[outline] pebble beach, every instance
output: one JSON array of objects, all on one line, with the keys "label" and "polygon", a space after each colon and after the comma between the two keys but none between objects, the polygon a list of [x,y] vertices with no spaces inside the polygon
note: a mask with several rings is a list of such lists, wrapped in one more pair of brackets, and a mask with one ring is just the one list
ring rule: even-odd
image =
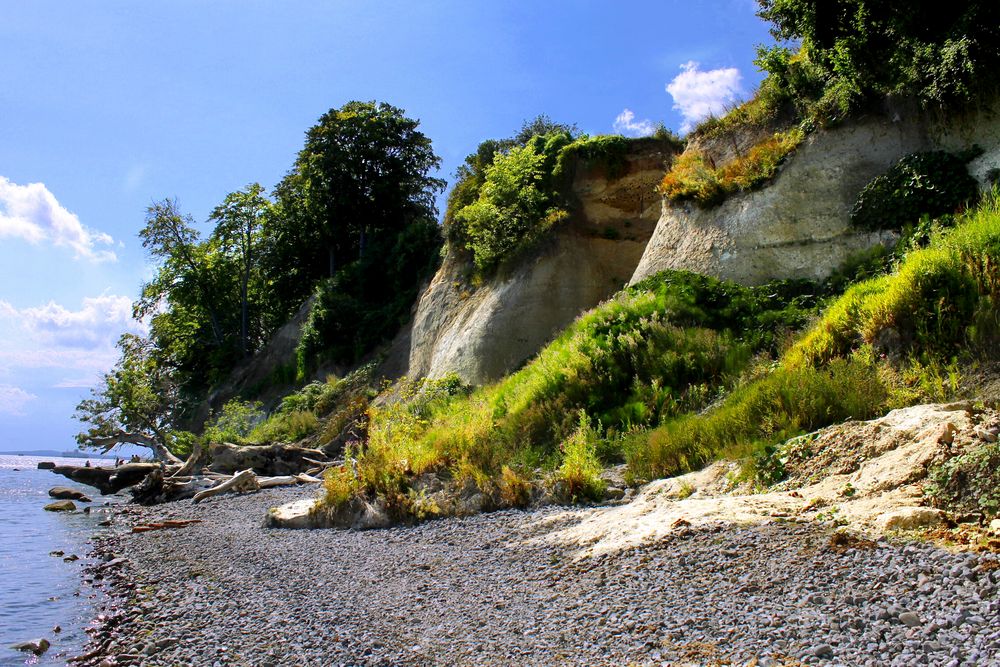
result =
[{"label": "pebble beach", "polygon": [[[184,501],[151,508],[129,507],[119,509],[113,528],[95,541],[98,564],[87,574],[112,594],[82,665],[699,665],[1000,665],[1000,567],[996,555],[953,552],[925,543],[853,540],[838,544],[829,531],[807,523],[777,522],[754,527],[726,524],[679,530],[667,537],[611,553],[588,556],[557,538],[560,531],[579,522],[584,509],[552,507],[437,520],[414,526],[368,531],[265,529],[261,523],[267,508],[302,497],[302,489],[274,489],[246,495],[215,498],[196,506]],[[202,519],[183,528],[134,534],[133,524],[169,519]]]}]

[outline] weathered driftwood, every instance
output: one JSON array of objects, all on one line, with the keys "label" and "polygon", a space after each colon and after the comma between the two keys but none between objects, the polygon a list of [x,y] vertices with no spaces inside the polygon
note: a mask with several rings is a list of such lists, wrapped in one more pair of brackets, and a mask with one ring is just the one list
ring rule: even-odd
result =
[{"label": "weathered driftwood", "polygon": [[240,472],[218,485],[195,494],[192,501],[196,503],[207,498],[227,492],[242,492],[255,491],[260,489],[308,483],[319,483],[323,480],[304,474],[266,477],[257,477],[252,470],[248,469]]},{"label": "weathered driftwood", "polygon": [[196,440],[190,455],[181,467],[170,476],[172,478],[188,476],[203,467],[206,452],[204,447],[201,442]]},{"label": "weathered driftwood", "polygon": [[325,462],[326,457],[320,450],[278,443],[269,445],[251,446],[242,446],[229,443],[214,443],[209,447],[212,462],[209,466],[210,471],[233,474],[244,469],[252,469],[256,474],[264,476],[273,476],[294,475],[310,468],[314,461]]},{"label": "weathered driftwood", "polygon": [[115,467],[56,466],[51,471],[80,483],[97,488],[102,495],[112,494],[134,485],[140,482],[155,470],[160,470],[160,463],[129,463]]},{"label": "weathered driftwood", "polygon": [[254,491],[260,489],[260,485],[258,480],[252,469],[248,469],[237,472],[230,479],[218,485],[195,494],[193,498],[193,503],[198,503],[207,498],[230,491]]}]

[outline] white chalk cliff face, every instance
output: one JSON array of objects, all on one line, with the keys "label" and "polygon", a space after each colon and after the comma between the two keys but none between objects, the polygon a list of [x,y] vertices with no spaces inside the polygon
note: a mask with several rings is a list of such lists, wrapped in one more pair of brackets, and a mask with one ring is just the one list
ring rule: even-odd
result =
[{"label": "white chalk cliff face", "polygon": [[499,275],[475,289],[463,282],[464,270],[454,258],[447,258],[419,300],[413,323],[408,374],[412,377],[438,377],[454,371],[467,383],[478,384],[495,380],[517,368],[583,311],[593,307],[623,287],[633,273],[660,214],[660,197],[654,192],[671,152],[657,141],[640,142],[628,157],[622,176],[610,179],[603,168],[579,168],[572,189],[578,200],[570,219],[559,227],[548,244],[532,258],[507,275]]},{"label": "white chalk cliff face", "polygon": [[784,278],[824,279],[851,255],[876,244],[890,242],[894,236],[887,232],[862,232],[851,227],[848,215],[862,187],[908,153],[938,149],[956,151],[979,145],[986,152],[969,165],[970,172],[984,184],[990,171],[1000,166],[1000,117],[983,112],[944,125],[913,116],[863,120],[810,135],[787,161],[772,184],[759,191],[732,196],[720,205],[707,210],[664,202],[660,219],[630,284],[666,269],[685,269],[751,285]]},{"label": "white chalk cliff face", "polygon": [[[454,258],[447,259],[422,295],[413,322],[408,375],[435,378],[454,371],[465,381],[474,385],[496,380],[520,366],[581,314],[625,286],[666,269],[683,269],[749,284],[787,278],[823,279],[854,253],[895,239],[892,232],[860,232],[850,226],[849,213],[862,187],[907,153],[939,149],[955,151],[978,145],[986,151],[969,165],[970,171],[984,185],[991,170],[1000,169],[1000,115],[983,112],[940,124],[909,111],[860,120],[811,134],[783,166],[773,182],[759,191],[732,196],[719,206],[708,210],[662,202],[655,189],[665,170],[669,152],[652,143],[637,146],[621,179],[609,179],[602,169],[581,169],[573,183],[579,204],[570,221],[559,228],[545,249],[508,275],[500,276],[475,289],[464,283],[464,270]],[[751,145],[758,137],[748,135],[741,144]]]}]

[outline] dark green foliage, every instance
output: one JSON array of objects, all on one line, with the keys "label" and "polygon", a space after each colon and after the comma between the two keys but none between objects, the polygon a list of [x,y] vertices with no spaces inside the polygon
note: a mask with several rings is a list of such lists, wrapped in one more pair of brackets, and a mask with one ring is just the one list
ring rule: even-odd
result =
[{"label": "dark green foliage", "polygon": [[299,375],[302,380],[316,361],[326,359],[341,364],[351,364],[396,333],[407,320],[423,280],[434,272],[440,257],[441,241],[439,227],[431,220],[420,220],[406,227],[395,236],[375,237],[368,253],[340,270],[334,278],[321,282],[315,291],[316,299],[304,328],[298,349]]},{"label": "dark green foliage", "polygon": [[978,183],[967,171],[966,164],[978,154],[974,150],[956,154],[940,151],[913,153],[902,158],[885,172],[868,183],[860,193],[851,212],[851,220],[854,225],[866,229],[899,229],[917,222],[924,216],[934,217],[955,212],[975,199],[978,194]]},{"label": "dark green foliage", "polygon": [[305,146],[299,153],[293,168],[275,190],[280,213],[266,229],[268,251],[264,262],[272,279],[273,301],[283,307],[280,319],[285,321],[312,292],[318,281],[334,277],[341,268],[371,251],[379,243],[382,250],[392,247],[398,234],[409,225],[436,217],[435,196],[444,186],[444,182],[429,175],[440,164],[429,139],[417,129],[420,122],[406,117],[402,110],[385,103],[351,101],[338,109],[331,109],[307,132]]},{"label": "dark green foliage", "polygon": [[[972,0],[951,3],[930,0],[759,0],[761,17],[773,24],[772,32],[779,40],[800,40],[810,62],[819,68],[825,81],[823,94],[830,108],[855,106],[860,100],[892,94],[910,96],[928,106],[947,107],[972,103],[996,90],[995,70],[1000,63],[1000,4],[992,0]],[[789,71],[779,52],[759,58],[759,62],[768,71],[780,76],[790,88],[796,88],[794,72]],[[817,91],[799,88],[797,93],[816,98]]]},{"label": "dark green foliage", "polygon": [[929,474],[932,484],[926,491],[936,505],[954,512],[979,512],[990,518],[1000,514],[1000,444],[991,444],[983,443],[958,456],[949,459],[945,463],[932,468]]}]

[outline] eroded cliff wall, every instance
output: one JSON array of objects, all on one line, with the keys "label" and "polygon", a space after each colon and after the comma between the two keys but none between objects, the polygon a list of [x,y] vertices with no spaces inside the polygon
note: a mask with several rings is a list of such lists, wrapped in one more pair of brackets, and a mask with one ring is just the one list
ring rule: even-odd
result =
[{"label": "eroded cliff wall", "polygon": [[453,371],[468,383],[479,384],[500,378],[522,364],[577,316],[623,287],[633,273],[660,216],[660,199],[654,191],[672,151],[661,142],[637,142],[619,173],[612,178],[605,167],[578,165],[572,186],[576,201],[569,220],[558,228],[546,246],[510,273],[500,275],[473,289],[466,280],[467,269],[453,256],[448,257],[420,299],[413,323],[409,363],[410,377],[437,377]]},{"label": "eroded cliff wall", "polygon": [[941,149],[955,151],[978,145],[986,152],[969,165],[970,172],[984,184],[990,171],[1000,167],[1000,118],[994,113],[984,111],[944,123],[914,113],[891,112],[887,118],[872,118],[811,134],[788,160],[772,184],[759,191],[732,196],[716,208],[707,209],[665,202],[655,231],[630,282],[635,282],[665,269],[684,269],[753,285],[781,278],[825,278],[853,253],[892,239],[891,232],[862,232],[850,226],[849,213],[861,189],[900,158],[912,152]]}]

